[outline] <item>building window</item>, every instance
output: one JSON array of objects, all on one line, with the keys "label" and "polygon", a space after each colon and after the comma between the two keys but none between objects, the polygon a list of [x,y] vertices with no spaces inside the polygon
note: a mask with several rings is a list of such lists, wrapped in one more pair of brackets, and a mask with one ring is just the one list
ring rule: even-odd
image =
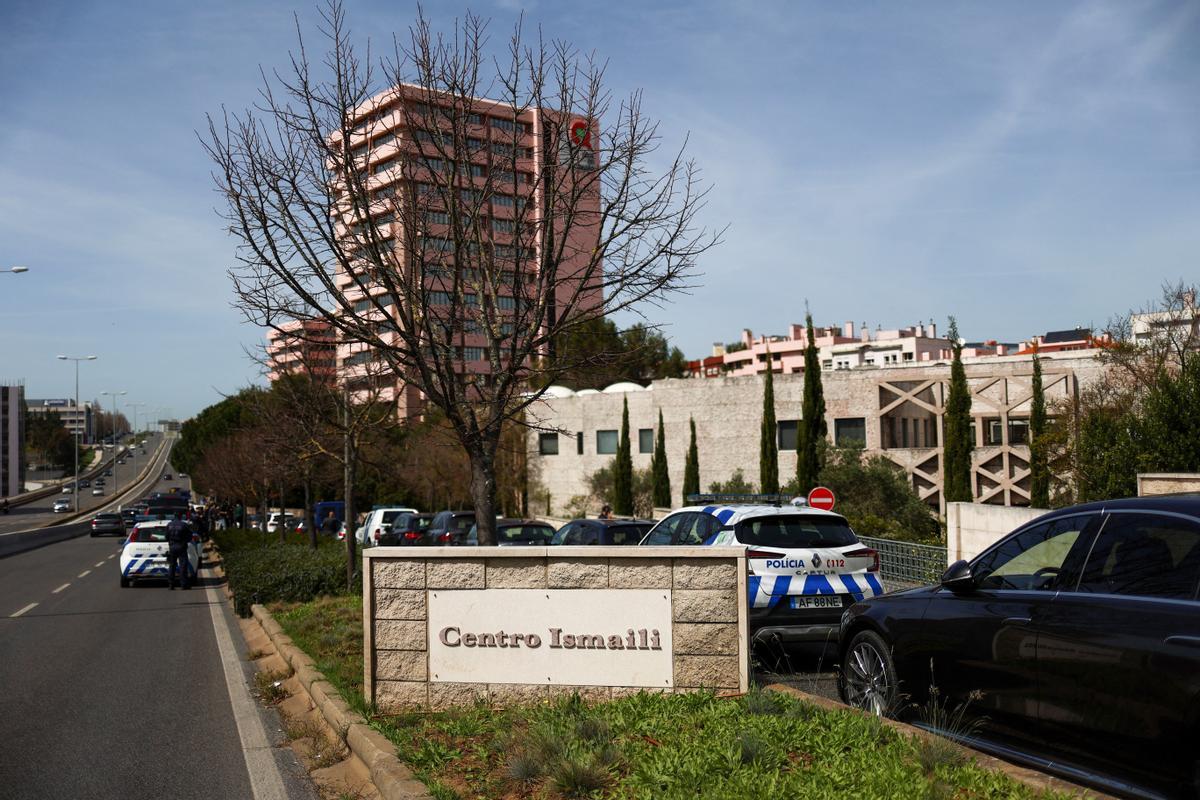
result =
[{"label": "building window", "polygon": [[797,449],[799,420],[779,420],[777,423],[777,446],[780,451],[793,451]]},{"label": "building window", "polygon": [[618,430],[598,430],[596,433],[596,450],[597,454],[614,454],[617,452],[618,440]]},{"label": "building window", "polygon": [[502,219],[493,219],[493,230],[497,233],[509,234],[513,233],[514,227],[514,223],[512,220]]},{"label": "building window", "polygon": [[987,418],[983,420],[985,437],[984,446],[998,446],[1003,444],[1003,426],[999,418]]},{"label": "building window", "polygon": [[505,194],[497,194],[492,196],[492,203],[497,206],[508,207],[512,207],[514,204],[514,200],[513,196]]},{"label": "building window", "polygon": [[654,432],[652,428],[638,430],[639,453],[645,454],[654,452]]},{"label": "building window", "polygon": [[1009,436],[1008,442],[1010,446],[1020,445],[1024,445],[1028,444],[1029,434],[1029,423],[1028,419],[1019,419],[1009,418],[1009,428],[1008,432]]},{"label": "building window", "polygon": [[515,310],[517,305],[515,298],[507,296],[497,296],[496,301],[497,308],[501,310]]},{"label": "building window", "polygon": [[395,133],[390,131],[375,139],[373,143],[372,143],[374,147],[379,147],[387,144],[391,142],[396,138]]},{"label": "building window", "polygon": [[483,165],[471,164],[470,167],[470,173],[472,177],[477,177],[481,178],[485,176],[485,168]]},{"label": "building window", "polygon": [[372,300],[365,298],[354,302],[354,311],[357,313],[362,313],[368,311],[372,306]]},{"label": "building window", "polygon": [[467,117],[468,124],[477,125],[483,125],[483,119],[481,115],[477,113],[470,113]]},{"label": "building window", "polygon": [[467,361],[480,361],[484,360],[484,348],[480,347],[464,347],[462,350],[462,360]]},{"label": "building window", "polygon": [[378,174],[391,169],[396,165],[396,161],[393,159],[376,164],[371,171],[375,174]]},{"label": "building window", "polygon": [[448,212],[442,211],[429,211],[426,215],[427,223],[439,225],[449,225],[450,221]]},{"label": "building window", "polygon": [[448,292],[442,291],[430,291],[428,301],[429,305],[450,305],[450,297]]},{"label": "building window", "polygon": [[834,420],[834,426],[835,446],[842,447],[856,444],[865,446],[866,441],[865,424],[865,418],[840,418]]},{"label": "building window", "polygon": [[550,433],[539,433],[539,453],[542,455],[557,455],[559,452],[559,446],[558,435],[555,431]]},{"label": "building window", "polygon": [[584,437],[582,432],[576,432],[576,447],[578,455],[583,455],[584,449]]}]

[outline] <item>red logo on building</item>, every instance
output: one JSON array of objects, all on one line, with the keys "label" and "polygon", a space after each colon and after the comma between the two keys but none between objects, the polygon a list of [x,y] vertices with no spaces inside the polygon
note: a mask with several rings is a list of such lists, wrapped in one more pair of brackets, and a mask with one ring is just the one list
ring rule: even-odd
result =
[{"label": "red logo on building", "polygon": [[574,120],[569,127],[569,133],[571,141],[577,146],[589,149],[592,149],[591,136],[591,129],[589,124],[584,120]]}]

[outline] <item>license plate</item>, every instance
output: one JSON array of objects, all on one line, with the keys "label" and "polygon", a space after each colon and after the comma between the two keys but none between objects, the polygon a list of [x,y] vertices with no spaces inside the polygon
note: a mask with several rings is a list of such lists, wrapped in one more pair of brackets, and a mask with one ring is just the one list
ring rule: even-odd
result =
[{"label": "license plate", "polygon": [[790,609],[821,608],[827,608],[842,607],[842,601],[840,597],[835,595],[810,595],[806,596],[794,596],[789,598]]}]

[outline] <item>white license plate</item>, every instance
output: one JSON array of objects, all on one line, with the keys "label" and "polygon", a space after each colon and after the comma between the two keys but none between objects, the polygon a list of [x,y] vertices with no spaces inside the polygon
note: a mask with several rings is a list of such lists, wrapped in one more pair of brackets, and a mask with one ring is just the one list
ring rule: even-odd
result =
[{"label": "white license plate", "polygon": [[827,608],[842,607],[842,601],[840,597],[835,595],[811,595],[807,596],[794,596],[789,598],[790,609],[819,608]]}]

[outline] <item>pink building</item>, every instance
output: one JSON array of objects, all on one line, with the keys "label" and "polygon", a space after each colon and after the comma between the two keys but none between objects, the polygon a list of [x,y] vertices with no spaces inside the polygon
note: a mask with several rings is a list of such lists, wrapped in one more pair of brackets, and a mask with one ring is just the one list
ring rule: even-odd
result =
[{"label": "pink building", "polygon": [[[903,329],[870,331],[865,325],[857,332],[853,322],[846,322],[842,327],[830,326],[813,328],[822,370],[851,369],[864,366],[912,366],[918,363],[938,360],[950,344],[948,340],[937,336],[936,324],[916,325]],[[724,354],[725,374],[733,376],[750,375],[766,371],[768,359],[775,373],[802,373],[804,368],[804,352],[808,345],[807,326],[793,323],[787,336],[754,336],[750,329],[743,330],[741,343],[744,349]]]},{"label": "pink building", "polygon": [[285,374],[307,374],[316,380],[333,381],[336,374],[336,357],[337,345],[331,326],[326,322],[319,320],[285,322],[278,330],[273,329],[268,333],[267,356],[270,370],[268,376],[272,383]]}]

